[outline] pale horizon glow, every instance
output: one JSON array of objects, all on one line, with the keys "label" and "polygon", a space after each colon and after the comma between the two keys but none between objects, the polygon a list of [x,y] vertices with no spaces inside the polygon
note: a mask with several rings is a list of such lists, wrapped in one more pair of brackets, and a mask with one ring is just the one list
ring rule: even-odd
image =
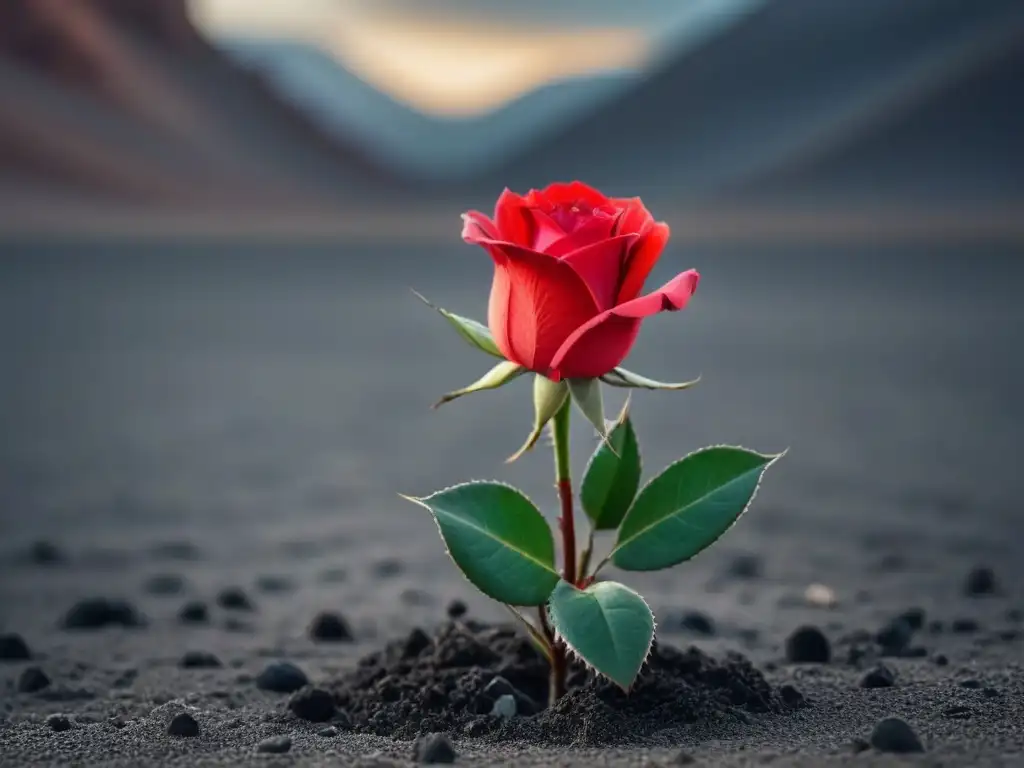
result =
[{"label": "pale horizon glow", "polygon": [[650,54],[648,37],[640,29],[619,27],[605,28],[526,27],[503,24],[398,16],[354,10],[333,0],[303,0],[300,13],[291,2],[236,0],[192,0],[192,16],[202,30],[213,37],[228,36],[299,41],[317,46],[359,77],[391,97],[421,112],[443,116],[466,117],[488,112],[547,83],[580,76],[636,70],[645,64]]}]

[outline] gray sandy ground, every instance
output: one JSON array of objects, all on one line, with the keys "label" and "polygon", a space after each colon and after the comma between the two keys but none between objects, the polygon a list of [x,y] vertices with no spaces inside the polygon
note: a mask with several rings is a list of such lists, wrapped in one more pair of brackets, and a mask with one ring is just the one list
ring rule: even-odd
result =
[{"label": "gray sandy ground", "polygon": [[[453,310],[482,317],[490,274],[484,255],[455,243],[448,253],[394,251],[380,246],[258,247],[192,245],[48,249],[4,243],[0,287],[0,631],[23,634],[36,659],[0,665],[0,764],[377,765],[410,759],[411,744],[345,733],[329,738],[287,713],[286,696],[258,691],[252,679],[270,660],[289,658],[317,681],[330,679],[390,637],[441,621],[448,600],[465,599],[475,617],[502,619],[497,607],[476,595],[445,557],[430,518],[394,493],[423,493],[470,478],[493,477],[514,483],[553,513],[549,457],[541,449],[510,468],[501,464],[529,428],[529,389],[525,382],[429,411],[433,397],[473,380],[489,364],[405,291],[411,285]],[[716,548],[672,572],[618,575],[646,596],[661,620],[664,642],[746,652],[776,683],[793,682],[812,702],[803,711],[659,732],[641,744],[608,750],[491,743],[453,735],[461,763],[477,765],[669,765],[682,748],[707,765],[897,764],[901,758],[850,749],[883,716],[896,713],[912,724],[928,750],[914,764],[1019,765],[1024,759],[1024,642],[1011,610],[1024,608],[1024,552],[1018,453],[1024,372],[1017,347],[1024,319],[1019,293],[1024,266],[1011,248],[861,248],[855,250],[784,249],[670,254],[652,282],[692,265],[704,273],[699,295],[685,313],[650,321],[629,364],[661,379],[704,376],[701,386],[685,394],[637,393],[633,408],[648,473],[702,444],[725,442],[790,453],[768,478],[752,510]],[[928,658],[886,660],[898,677],[892,689],[864,690],[838,639],[858,629],[876,631],[893,614],[914,605],[946,629],[916,636]],[[146,628],[71,632],[57,626],[75,600],[92,595],[127,598],[149,619]],[[784,638],[804,622],[819,625],[833,641],[837,660],[828,665],[792,665],[783,660]],[[324,608],[343,612],[357,636],[353,644],[314,644],[305,633],[311,617]],[[718,626],[712,638],[668,630],[666,618],[682,608],[704,611]],[[978,563],[995,569],[1002,594],[978,599],[963,595],[963,577]],[[214,605],[216,591],[233,584],[246,590],[257,610],[233,614]],[[38,694],[17,693],[15,680],[31,663],[42,667],[54,682]],[[166,723],[186,707],[201,725],[196,739],[169,738]],[[175,616],[189,598],[209,602],[211,623],[185,627]],[[728,576],[728,564],[742,552],[758,555],[764,572],[751,580]],[[44,566],[23,556],[39,538],[59,545],[67,560]],[[178,661],[187,649],[215,653],[222,669],[179,669]],[[143,584],[158,573],[182,576],[182,594],[152,595]],[[839,602],[831,608],[809,606],[802,595],[812,582],[829,586]],[[257,742],[280,733],[293,737],[288,755],[255,755]],[[579,423],[573,433],[577,474],[593,443]],[[43,722],[49,713],[67,713],[74,728],[55,734]],[[284,576],[293,589],[266,593],[256,583],[263,576]],[[951,634],[949,624],[964,617],[979,622],[975,633]]]}]

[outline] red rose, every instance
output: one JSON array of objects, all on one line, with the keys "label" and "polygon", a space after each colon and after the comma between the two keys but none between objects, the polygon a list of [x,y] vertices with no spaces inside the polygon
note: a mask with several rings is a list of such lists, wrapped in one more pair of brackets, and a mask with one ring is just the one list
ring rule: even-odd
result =
[{"label": "red rose", "polygon": [[485,247],[496,264],[489,304],[488,321],[497,346],[507,359],[556,381],[566,378],[594,378],[608,373],[625,359],[636,338],[643,318],[660,312],[682,310],[696,289],[700,275],[694,270],[685,271],[652,293],[639,297],[643,284],[669,239],[669,226],[655,221],[639,199],[610,198],[579,181],[553,184],[541,191],[531,190],[524,198],[506,189],[497,202],[493,220],[474,210],[464,214],[463,240]]}]

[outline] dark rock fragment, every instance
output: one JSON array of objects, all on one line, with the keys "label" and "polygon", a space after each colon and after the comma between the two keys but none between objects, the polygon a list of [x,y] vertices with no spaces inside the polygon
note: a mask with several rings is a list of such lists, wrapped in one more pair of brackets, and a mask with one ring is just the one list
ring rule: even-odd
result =
[{"label": "dark rock fragment", "polygon": [[967,596],[974,597],[996,594],[998,588],[997,581],[993,570],[986,566],[979,566],[972,569],[967,575],[964,582],[964,591]]},{"label": "dark rock fragment", "polygon": [[892,670],[884,665],[880,665],[875,668],[864,675],[859,683],[859,687],[871,689],[892,687],[895,683],[895,676]]},{"label": "dark rock fragment", "polygon": [[280,693],[294,693],[310,683],[306,675],[300,668],[289,662],[276,662],[267,666],[256,678],[256,684],[258,689]]},{"label": "dark rock fragment", "polygon": [[199,736],[199,726],[196,720],[188,713],[182,712],[173,717],[166,732],[171,736],[191,738]]},{"label": "dark rock fragment", "polygon": [[188,624],[196,624],[209,622],[209,612],[206,604],[199,601],[191,601],[182,606],[178,614],[179,621]]},{"label": "dark rock fragment", "polygon": [[289,752],[292,746],[292,740],[290,736],[285,735],[281,736],[270,737],[263,740],[258,743],[256,752],[260,753],[271,754],[283,754]]},{"label": "dark rock fragment", "polygon": [[877,723],[870,736],[870,744],[879,751],[898,754],[920,753],[924,751],[923,745],[913,729],[902,719],[895,717],[887,717]]},{"label": "dark rock fragment", "polygon": [[438,733],[434,733],[419,737],[414,745],[414,758],[417,763],[426,764],[447,764],[454,763],[457,756],[453,745],[446,735]]},{"label": "dark rock fragment", "polygon": [[309,628],[309,633],[312,639],[322,642],[352,642],[354,639],[347,621],[339,614],[327,612],[322,612],[315,617]]},{"label": "dark rock fragment", "polygon": [[335,702],[331,694],[322,689],[313,687],[304,687],[292,695],[287,707],[299,718],[307,721],[320,723],[328,721],[335,715],[336,707]]},{"label": "dark rock fragment", "polygon": [[131,603],[121,599],[97,597],[82,600],[71,607],[62,620],[62,627],[69,630],[88,629],[96,629],[111,626],[120,626],[130,628],[143,626],[145,621]]},{"label": "dark rock fragment", "polygon": [[216,599],[219,606],[227,610],[252,611],[256,608],[245,591],[238,587],[227,587],[219,592]]},{"label": "dark rock fragment", "polygon": [[806,625],[798,628],[787,638],[785,646],[787,660],[793,663],[828,663],[831,658],[831,645],[828,639],[821,630],[814,626]]},{"label": "dark rock fragment", "polygon": [[18,677],[17,688],[18,692],[23,693],[35,693],[46,688],[51,684],[51,680],[40,667],[35,666],[31,666],[23,670],[22,674]]},{"label": "dark rock fragment", "polygon": [[28,646],[24,640],[20,635],[13,633],[0,634],[0,661],[23,661],[31,659],[31,653]]},{"label": "dark rock fragment", "polygon": [[185,653],[179,663],[179,666],[183,668],[220,668],[222,665],[219,659],[213,654],[208,652],[192,650]]}]

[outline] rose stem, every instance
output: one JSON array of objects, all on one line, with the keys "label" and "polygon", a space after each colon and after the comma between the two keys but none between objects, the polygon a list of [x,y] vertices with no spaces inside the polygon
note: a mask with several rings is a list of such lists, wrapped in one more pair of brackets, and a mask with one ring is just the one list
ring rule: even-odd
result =
[{"label": "rose stem", "polygon": [[[576,566],[576,548],[573,507],[573,497],[569,451],[569,432],[571,409],[571,397],[567,399],[554,416],[552,427],[556,482],[561,505],[561,514],[559,520],[563,546],[563,579],[571,584],[576,584],[577,577]],[[552,649],[550,700],[552,705],[566,692],[566,651],[564,643],[555,643]]]}]

